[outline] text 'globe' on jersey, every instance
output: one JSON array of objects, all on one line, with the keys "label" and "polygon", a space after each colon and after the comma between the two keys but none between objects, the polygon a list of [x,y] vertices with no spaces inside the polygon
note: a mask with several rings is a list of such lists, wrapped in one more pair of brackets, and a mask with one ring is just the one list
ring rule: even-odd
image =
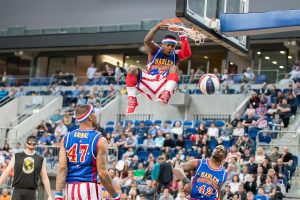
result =
[{"label": "text 'globe' on jersey", "polygon": [[219,90],[220,84],[219,79],[216,75],[212,74],[204,74],[199,80],[199,88],[203,94],[212,94]]}]

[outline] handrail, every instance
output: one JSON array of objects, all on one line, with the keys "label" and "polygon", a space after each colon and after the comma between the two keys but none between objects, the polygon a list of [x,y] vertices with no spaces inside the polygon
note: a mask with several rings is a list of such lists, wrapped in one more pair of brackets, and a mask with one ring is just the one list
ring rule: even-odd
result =
[{"label": "handrail", "polygon": [[[5,98],[4,101],[0,101],[0,107],[1,107],[13,99],[14,99],[14,96],[9,97],[9,96],[4,97]],[[7,98],[8,97],[8,98]]]}]

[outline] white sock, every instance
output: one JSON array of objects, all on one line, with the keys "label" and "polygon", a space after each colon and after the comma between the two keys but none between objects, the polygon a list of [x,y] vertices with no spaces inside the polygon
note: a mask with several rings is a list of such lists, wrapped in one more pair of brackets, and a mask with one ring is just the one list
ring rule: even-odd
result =
[{"label": "white sock", "polygon": [[172,93],[176,87],[177,85],[177,83],[173,80],[168,80],[166,84],[165,90],[166,88],[166,90],[171,92]]},{"label": "white sock", "polygon": [[134,96],[135,98],[136,94],[136,87],[126,87],[127,92],[128,96]]}]

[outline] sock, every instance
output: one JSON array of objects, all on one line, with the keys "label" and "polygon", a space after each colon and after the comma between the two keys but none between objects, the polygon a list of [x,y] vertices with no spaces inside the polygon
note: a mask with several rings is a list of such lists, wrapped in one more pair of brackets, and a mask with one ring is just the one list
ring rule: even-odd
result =
[{"label": "sock", "polygon": [[136,92],[137,78],[136,76],[131,74],[127,74],[126,79],[126,87],[128,96],[136,96]]},{"label": "sock", "polygon": [[179,77],[178,74],[174,73],[170,73],[168,76],[168,81],[167,81],[165,89],[168,91],[170,91],[172,93],[177,85],[178,81],[179,81]]}]

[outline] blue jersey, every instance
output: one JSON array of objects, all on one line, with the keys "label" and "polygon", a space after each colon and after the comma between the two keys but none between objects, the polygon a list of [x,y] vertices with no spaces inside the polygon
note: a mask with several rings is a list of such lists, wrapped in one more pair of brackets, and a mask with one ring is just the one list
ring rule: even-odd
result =
[{"label": "blue jersey", "polygon": [[97,147],[97,143],[101,136],[99,132],[92,130],[82,130],[76,129],[66,135],[64,139],[64,146],[66,150],[67,162],[67,168],[68,168],[66,180],[67,183],[82,182],[97,182],[97,170],[96,165]]},{"label": "blue jersey", "polygon": [[195,200],[196,199],[214,200],[218,198],[218,190],[222,184],[226,181],[227,175],[226,171],[225,170],[223,166],[219,169],[212,169],[209,165],[207,160],[205,159],[201,159],[203,160],[199,160],[198,165],[195,172],[193,179],[192,177],[192,182],[191,199]]},{"label": "blue jersey", "polygon": [[[157,71],[157,75],[159,73],[164,75],[164,73],[168,73],[168,70],[171,66],[176,65],[177,65],[178,61],[178,52],[179,51],[175,50],[168,56],[164,55],[160,46],[156,51],[151,58],[148,63],[148,70],[153,73],[155,71]],[[158,69],[153,66],[159,66],[159,69]]]}]

